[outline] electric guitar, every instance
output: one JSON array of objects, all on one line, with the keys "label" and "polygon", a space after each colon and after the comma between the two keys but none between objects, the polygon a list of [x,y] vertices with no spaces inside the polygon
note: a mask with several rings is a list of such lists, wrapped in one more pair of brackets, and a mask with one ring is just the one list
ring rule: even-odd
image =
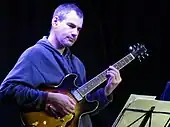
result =
[{"label": "electric guitar", "polygon": [[[78,75],[74,74],[70,74],[65,76],[59,85],[55,86],[53,86],[44,90],[44,91],[57,92],[62,93],[69,96],[74,99],[77,103],[76,102],[75,112],[67,115],[63,116],[56,117],[47,113],[42,111],[40,112],[23,112],[21,113],[21,117],[23,124],[27,127],[77,127],[79,126],[81,117],[86,114],[94,112],[98,107],[99,103],[97,100],[91,101],[88,100],[86,95],[89,93],[105,81],[107,80],[106,73],[108,69],[107,69],[102,72],[90,80],[80,87],[76,86],[75,82]],[[130,45],[131,52],[127,55],[111,66],[113,66],[119,70],[126,66],[128,64],[136,58],[140,58],[138,59],[141,60],[141,58],[146,58],[143,56],[148,56],[147,51],[147,50],[144,45],[138,44],[137,45],[131,46]],[[72,83],[72,87],[68,88],[67,87],[68,82],[69,84]],[[50,112],[53,112],[52,108]],[[66,91],[65,87],[66,88],[68,89]]]}]

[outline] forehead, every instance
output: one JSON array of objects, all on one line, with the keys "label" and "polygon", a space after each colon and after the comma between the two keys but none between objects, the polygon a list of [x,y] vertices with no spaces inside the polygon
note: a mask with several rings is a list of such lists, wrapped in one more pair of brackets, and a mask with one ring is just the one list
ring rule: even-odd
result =
[{"label": "forehead", "polygon": [[77,15],[75,11],[70,11],[69,13],[65,15],[65,19],[63,19],[67,22],[73,23],[75,25],[79,27],[82,27],[83,22],[83,18],[81,18]]}]

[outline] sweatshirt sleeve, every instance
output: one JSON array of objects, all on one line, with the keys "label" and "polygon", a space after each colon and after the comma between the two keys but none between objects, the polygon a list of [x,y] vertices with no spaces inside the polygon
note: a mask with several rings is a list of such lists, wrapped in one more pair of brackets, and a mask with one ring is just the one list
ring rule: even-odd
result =
[{"label": "sweatshirt sleeve", "polygon": [[104,109],[111,101],[112,103],[113,98],[113,94],[112,94],[108,96],[105,95],[104,88],[101,88],[99,89],[94,92],[92,92],[87,95],[87,99],[90,100],[97,100],[99,103],[97,110],[91,114],[93,115],[97,114],[100,110]]},{"label": "sweatshirt sleeve", "polygon": [[45,102],[47,97],[47,93],[43,91],[39,91],[37,88],[40,80],[42,81],[44,80],[41,74],[34,64],[24,55],[22,55],[19,59],[16,64],[6,77],[2,83],[0,87],[0,100],[5,103],[6,102],[13,102],[20,106],[20,108],[27,109],[40,110],[44,110],[45,106]]},{"label": "sweatshirt sleeve", "polygon": [[160,100],[170,101],[170,82],[169,80],[166,84],[166,85],[163,92],[160,97]]}]

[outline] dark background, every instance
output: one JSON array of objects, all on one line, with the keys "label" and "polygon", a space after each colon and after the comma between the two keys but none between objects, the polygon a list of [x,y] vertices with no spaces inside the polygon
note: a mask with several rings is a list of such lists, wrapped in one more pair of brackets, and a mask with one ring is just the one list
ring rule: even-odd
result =
[{"label": "dark background", "polygon": [[13,1],[7,0],[0,4],[1,11],[0,12],[0,29],[1,40],[0,53],[1,62],[0,71],[0,80],[2,81],[10,70],[14,65],[20,55],[25,49],[34,44],[41,38],[49,33],[51,18],[54,10],[59,4],[67,2],[76,2],[83,11],[85,16],[83,28],[76,44],[72,47],[72,51],[83,61],[87,69],[88,79],[92,78],[105,69],[110,65],[114,63],[129,53],[128,47],[137,43],[144,43],[150,56],[141,62],[140,63],[137,59],[121,70],[122,82],[114,92],[114,101],[98,114],[97,116],[93,117],[93,124],[97,126],[110,127],[113,123],[122,108],[131,94],[151,95],[156,96],[159,98],[167,82],[170,78],[169,73],[170,68],[169,55],[169,0],[130,0],[126,1],[120,0],[83,0],[79,1],[63,0],[19,0]]}]

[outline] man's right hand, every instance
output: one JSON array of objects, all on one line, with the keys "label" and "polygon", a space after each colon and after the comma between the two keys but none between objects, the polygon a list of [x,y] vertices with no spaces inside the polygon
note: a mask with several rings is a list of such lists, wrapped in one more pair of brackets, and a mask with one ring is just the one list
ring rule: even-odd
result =
[{"label": "man's right hand", "polygon": [[50,108],[54,108],[52,109],[56,111],[54,112],[58,112],[62,114],[60,115],[64,115],[63,116],[74,112],[76,104],[76,103],[73,99],[66,95],[59,93],[53,93],[49,92],[48,94],[46,108],[47,111],[47,107],[50,106],[52,107]]}]

